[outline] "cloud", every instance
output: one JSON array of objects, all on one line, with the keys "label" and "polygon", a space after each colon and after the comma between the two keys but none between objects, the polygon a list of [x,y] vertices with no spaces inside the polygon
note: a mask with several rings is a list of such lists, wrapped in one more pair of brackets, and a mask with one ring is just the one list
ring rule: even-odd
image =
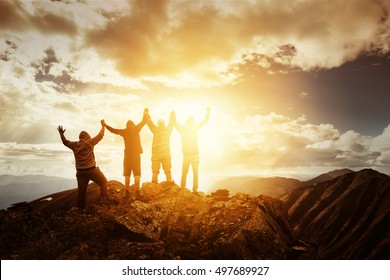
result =
[{"label": "cloud", "polygon": [[21,3],[17,1],[0,1],[0,27],[5,28],[12,30],[19,30],[26,26],[27,22],[25,18],[25,13],[21,6]]},{"label": "cloud", "polygon": [[[274,113],[266,115],[249,115],[240,120],[231,117],[213,113],[211,121],[200,131],[199,140],[201,156],[201,168],[202,174],[234,174],[254,174],[268,176],[283,171],[282,175],[302,173],[313,173],[340,168],[372,168],[386,172],[390,166],[389,140],[390,136],[390,125],[384,129],[383,133],[375,137],[363,135],[353,131],[342,133],[331,124],[316,125],[308,123],[305,117],[293,118]],[[53,126],[52,132],[53,143],[49,144],[5,142],[0,143],[0,151],[1,165],[12,170],[23,167],[28,171],[28,165],[34,164],[34,168],[50,166],[48,172],[66,170],[67,174],[72,174],[74,166],[72,153],[60,143],[58,134]],[[122,139],[110,133],[106,133],[105,137],[96,149],[96,156],[100,166],[112,177],[120,177],[123,151]],[[141,136],[144,149],[142,164],[145,171],[145,179],[149,177],[151,136],[148,130],[144,129]],[[181,161],[180,138],[176,132],[172,134],[172,157],[175,175],[179,176]],[[121,113],[117,118],[113,115],[107,120],[109,124],[118,127],[123,127],[126,121]],[[79,131],[77,126],[66,126],[67,130],[66,135],[71,140],[75,140]],[[168,109],[160,107],[164,112],[154,111],[154,118],[160,115],[167,116]],[[91,134],[98,131],[98,124],[94,119],[96,125],[89,127]],[[141,108],[133,119],[137,121],[140,117]],[[84,120],[81,128],[85,128],[88,121]],[[65,109],[72,104],[64,104]],[[212,137],[214,132],[214,140],[206,137]]]},{"label": "cloud", "polygon": [[[390,25],[388,1],[376,0],[336,1],[330,5],[328,1],[292,1],[287,3],[276,1],[206,1],[198,2],[164,0],[155,2],[147,1],[61,1],[50,2],[1,1],[0,18],[1,33],[8,40],[21,45],[18,54],[33,46],[36,52],[52,49],[65,67],[70,64],[81,82],[92,79],[96,82],[105,75],[113,73],[102,69],[116,69],[121,75],[138,80],[138,88],[150,82],[156,82],[176,87],[207,87],[230,83],[248,72],[262,71],[266,74],[274,74],[292,71],[336,67],[365,53],[385,54],[389,51]],[[9,60],[13,53],[11,47],[0,54],[1,60]],[[96,51],[98,62],[84,62],[91,58],[92,51]],[[66,80],[69,68],[60,79]],[[62,52],[67,48],[67,53]]]},{"label": "cloud", "polygon": [[62,8],[64,4],[58,3],[56,4],[57,9],[50,9],[51,5],[47,5],[41,1],[32,2],[16,1],[10,1],[6,0],[0,2],[0,26],[4,29],[20,31],[28,29],[29,30],[35,29],[41,32],[50,34],[51,33],[60,33],[70,35],[75,35],[77,28],[70,13]]},{"label": "cloud", "polygon": [[390,138],[390,126],[386,128],[381,135],[375,137],[363,135],[353,131],[342,133],[330,124],[315,125],[308,123],[304,116],[294,119],[278,114],[272,113],[267,115],[261,115],[247,116],[238,127],[233,126],[232,133],[225,138],[229,143],[225,146],[229,147],[224,156],[227,168],[237,168],[245,172],[261,172],[262,168],[268,171],[273,169],[288,168],[292,170],[299,167],[311,168],[317,166],[327,167],[333,169],[342,167],[353,168],[361,168],[368,167],[386,170],[389,166],[390,158],[389,146]]},{"label": "cloud", "polygon": [[17,48],[16,44],[10,40],[5,40],[5,50],[1,53],[0,54],[0,59],[4,61],[8,61],[11,54],[12,55],[14,53]]},{"label": "cloud", "polygon": [[[232,169],[240,167],[245,170],[292,168],[325,165],[330,167],[371,166],[385,167],[390,163],[390,128],[388,126],[379,137],[366,136],[353,131],[342,133],[333,124],[312,125],[304,116],[295,118],[268,112],[274,110],[268,103],[280,109],[287,96],[279,97],[278,85],[292,91],[297,102],[311,101],[319,96],[316,91],[305,85],[293,85],[283,74],[315,70],[319,68],[334,68],[367,52],[381,55],[389,51],[389,1],[0,1],[0,80],[3,88],[0,96],[0,143],[17,143],[8,147],[7,158],[18,151],[21,158],[28,153],[21,145],[34,149],[34,145],[59,142],[56,125],[63,124],[70,138],[76,138],[80,130],[99,131],[99,120],[104,117],[111,125],[123,127],[127,119],[139,120],[144,106],[157,105],[165,97],[190,96],[185,101],[203,98],[204,103],[213,98],[218,99],[219,104],[245,100],[254,106],[252,98],[258,98],[263,109],[253,108],[254,115],[240,111],[240,117],[220,114],[218,121],[213,128],[220,127],[222,132],[218,137],[226,142],[214,147],[221,162]],[[237,86],[239,79],[254,76],[257,83],[252,91]],[[202,96],[195,88],[212,88],[226,83],[236,82],[234,86],[207,91]],[[238,98],[227,101],[221,98],[220,92],[232,93]],[[109,135],[105,139],[109,145],[121,144],[120,140]],[[178,90],[171,94],[171,87],[190,88],[188,94]],[[279,78],[279,79],[256,79],[262,75]],[[50,148],[35,146],[44,155],[44,149]],[[104,162],[108,165],[110,158],[105,155]],[[165,114],[169,104],[160,110]],[[215,161],[204,164],[211,168]]]},{"label": "cloud", "polygon": [[195,71],[202,65],[227,67],[237,59],[244,61],[248,59],[247,55],[257,53],[261,60],[267,59],[289,67],[298,67],[305,70],[316,68],[333,68],[355,58],[362,53],[373,52],[389,52],[389,6],[386,2],[361,0],[333,2],[330,6],[328,1],[322,1],[295,1],[287,3],[257,1],[247,2],[228,2],[214,1],[192,4],[187,1],[161,1],[153,3],[139,1],[133,2],[128,14],[113,18],[102,28],[96,28],[87,35],[87,45],[96,48],[101,55],[115,61],[120,72],[130,76],[172,75],[188,69]]},{"label": "cloud", "polygon": [[51,82],[51,83],[56,91],[62,93],[75,93],[80,92],[83,88],[87,86],[84,82],[79,81],[74,75],[74,71],[73,67],[70,63],[65,65],[62,64],[56,53],[52,48],[49,48],[44,51],[44,56],[43,58],[32,63],[31,66],[35,69],[34,78],[37,83],[47,82]]}]

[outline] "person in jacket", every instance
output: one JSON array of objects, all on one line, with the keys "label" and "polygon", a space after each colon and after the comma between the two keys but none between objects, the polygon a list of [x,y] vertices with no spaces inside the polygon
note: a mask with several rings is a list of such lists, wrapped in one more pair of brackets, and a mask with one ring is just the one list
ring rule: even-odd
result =
[{"label": "person in jacket", "polygon": [[174,120],[174,125],[176,129],[177,129],[181,136],[183,157],[182,171],[181,180],[181,187],[184,188],[186,187],[186,183],[189,167],[191,164],[193,172],[193,192],[197,194],[198,188],[198,174],[199,160],[198,137],[198,133],[200,128],[208,122],[210,114],[210,110],[208,107],[206,116],[203,121],[197,124],[192,116],[187,119],[185,125],[181,125],[177,123],[175,114],[173,118]]},{"label": "person in jacket", "polygon": [[100,122],[102,126],[100,132],[93,138],[85,131],[80,132],[78,141],[70,141],[66,139],[65,134],[66,129],[64,129],[62,125],[59,125],[57,129],[64,145],[73,151],[76,169],[77,170],[76,175],[78,186],[77,208],[81,209],[85,209],[86,203],[86,196],[88,184],[90,180],[99,185],[101,198],[107,198],[107,179],[100,169],[96,166],[96,162],[94,152],[94,146],[101,141],[104,135],[105,128],[104,125],[104,119]]},{"label": "person in jacket", "polygon": [[166,177],[166,181],[172,182],[171,167],[170,138],[173,128],[174,122],[173,118],[174,114],[172,111],[168,125],[166,127],[164,120],[160,119],[158,120],[157,127],[153,122],[149,116],[147,124],[153,135],[152,150],[152,159],[151,157],[152,165],[152,182],[157,184],[158,180],[158,175],[161,167],[161,165]]},{"label": "person in jacket", "polygon": [[130,120],[127,121],[126,128],[122,129],[113,128],[104,123],[105,127],[112,133],[119,135],[123,137],[125,149],[124,150],[123,171],[123,175],[125,178],[125,186],[128,191],[130,188],[130,178],[132,173],[134,177],[134,182],[135,190],[139,190],[140,186],[141,170],[141,155],[143,152],[139,134],[141,130],[146,123],[149,116],[147,107],[146,109],[145,107],[143,116],[142,121],[136,125]]}]

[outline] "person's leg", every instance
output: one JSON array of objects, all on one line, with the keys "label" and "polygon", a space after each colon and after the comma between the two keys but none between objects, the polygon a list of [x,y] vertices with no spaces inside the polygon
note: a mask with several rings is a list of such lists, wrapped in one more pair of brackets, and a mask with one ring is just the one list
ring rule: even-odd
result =
[{"label": "person's leg", "polygon": [[184,188],[186,187],[186,180],[188,172],[190,162],[187,156],[184,156],[183,159],[182,171],[181,180],[181,187]]},{"label": "person's leg", "polygon": [[158,181],[158,177],[160,166],[160,159],[152,158],[152,181],[153,183],[157,183]]},{"label": "person's leg", "polygon": [[78,185],[77,205],[78,208],[81,209],[85,209],[86,203],[86,194],[89,181],[89,177],[84,174],[81,172],[77,172],[76,176]]},{"label": "person's leg", "polygon": [[134,175],[135,183],[134,183],[136,190],[139,190],[140,186],[141,170],[140,166],[141,164],[141,162],[140,155],[137,155],[133,157],[133,171]]},{"label": "person's leg", "polygon": [[169,155],[167,155],[162,158],[162,165],[164,172],[166,176],[166,180],[169,182],[172,181],[171,168],[171,156]]},{"label": "person's leg", "polygon": [[199,160],[199,156],[193,156],[191,160],[191,162],[193,173],[193,191],[195,194],[198,190],[198,176]]},{"label": "person's leg", "polygon": [[108,195],[108,185],[107,180],[105,176],[99,168],[95,168],[97,169],[92,170],[91,175],[91,180],[100,186],[100,196],[103,197],[107,197]]},{"label": "person's leg", "polygon": [[140,186],[140,182],[141,176],[135,176],[134,179],[135,179],[135,183],[134,183],[136,190],[139,190]]},{"label": "person's leg", "polygon": [[124,156],[123,165],[123,175],[125,178],[125,189],[128,190],[129,190],[130,184],[131,166],[130,163],[130,158],[125,152]]},{"label": "person's leg", "polygon": [[171,172],[169,171],[167,172],[165,172],[166,177],[166,181],[171,182],[173,181],[172,178]]},{"label": "person's leg", "polygon": [[125,188],[128,189],[129,189],[130,185],[130,176],[125,176]]}]

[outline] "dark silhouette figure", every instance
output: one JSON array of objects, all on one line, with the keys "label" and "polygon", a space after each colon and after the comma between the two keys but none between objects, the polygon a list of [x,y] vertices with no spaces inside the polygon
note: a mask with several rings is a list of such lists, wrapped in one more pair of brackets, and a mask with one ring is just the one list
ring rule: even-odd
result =
[{"label": "dark silhouette figure", "polygon": [[133,173],[134,179],[134,185],[137,191],[140,187],[141,169],[141,158],[140,156],[143,152],[139,134],[141,130],[146,123],[149,117],[147,108],[145,108],[142,121],[136,126],[132,120],[127,121],[126,128],[120,129],[113,128],[104,123],[105,127],[111,132],[115,134],[119,135],[123,137],[125,149],[124,150],[123,171],[123,175],[125,178],[125,186],[128,191],[130,187],[130,179],[131,173]]},{"label": "dark silhouette figure", "polygon": [[197,194],[198,188],[198,174],[199,160],[198,137],[198,132],[200,128],[208,122],[210,114],[210,110],[211,109],[207,108],[207,113],[205,119],[196,125],[193,117],[189,117],[186,122],[184,126],[177,123],[175,115],[174,116],[174,126],[179,132],[181,136],[182,144],[183,160],[181,180],[181,187],[184,188],[186,187],[186,179],[188,174],[189,166],[192,165],[193,175],[193,192]]},{"label": "dark silhouette figure", "polygon": [[174,114],[172,111],[168,125],[166,127],[164,120],[160,119],[158,121],[158,125],[156,126],[149,117],[147,124],[149,128],[153,134],[152,151],[152,182],[157,183],[158,181],[158,176],[161,165],[163,169],[166,176],[166,180],[170,182],[172,181],[171,168],[170,138],[173,129],[174,121]]},{"label": "dark silhouette figure", "polygon": [[79,141],[71,141],[67,140],[64,134],[66,130],[60,125],[57,129],[64,145],[72,150],[75,158],[75,163],[77,172],[76,175],[78,186],[78,190],[77,207],[80,209],[85,209],[86,203],[86,194],[89,181],[91,180],[100,186],[100,193],[102,198],[107,198],[107,180],[105,176],[96,165],[94,150],[94,146],[103,138],[105,129],[104,128],[104,120],[101,121],[102,126],[101,130],[95,137],[91,138],[89,134],[85,131],[81,131],[79,135]]}]

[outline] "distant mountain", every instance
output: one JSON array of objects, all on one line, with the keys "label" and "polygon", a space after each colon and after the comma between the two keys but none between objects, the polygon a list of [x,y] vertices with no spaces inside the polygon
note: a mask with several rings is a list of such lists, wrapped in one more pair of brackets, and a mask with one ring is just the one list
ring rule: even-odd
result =
[{"label": "distant mountain", "polygon": [[72,188],[74,188],[77,183],[75,179],[69,179],[58,177],[52,177],[40,175],[12,176],[14,175],[0,175],[0,209],[5,209],[10,206],[14,203],[25,201],[30,201],[49,194]]},{"label": "distant mountain", "polygon": [[347,172],[347,174],[337,177],[328,181],[297,189],[281,197],[287,209],[291,224],[295,232],[301,239],[318,247],[318,256],[323,259],[390,259],[390,177],[370,169],[366,169],[355,173]]},{"label": "distant mountain", "polygon": [[213,184],[213,190],[220,189],[228,189],[231,194],[235,194],[239,192],[244,192],[256,196],[261,195],[265,195],[276,198],[288,192],[303,186],[302,182],[296,179],[280,177],[269,177],[265,178],[253,177],[230,177],[218,181]]},{"label": "distant mountain", "polygon": [[354,173],[354,171],[349,169],[340,169],[338,170],[330,171],[330,172],[323,174],[320,175],[308,181],[305,181],[304,184],[306,186],[313,185],[317,183],[324,182],[340,176],[351,173]]},{"label": "distant mountain", "polygon": [[239,192],[244,192],[255,196],[260,195],[265,195],[277,198],[300,187],[312,185],[332,179],[342,175],[355,172],[349,169],[339,169],[318,176],[308,181],[301,181],[296,179],[281,177],[269,177],[263,178],[251,176],[238,176],[225,178],[216,182],[212,186],[212,190],[223,189],[228,189],[232,195]]}]

